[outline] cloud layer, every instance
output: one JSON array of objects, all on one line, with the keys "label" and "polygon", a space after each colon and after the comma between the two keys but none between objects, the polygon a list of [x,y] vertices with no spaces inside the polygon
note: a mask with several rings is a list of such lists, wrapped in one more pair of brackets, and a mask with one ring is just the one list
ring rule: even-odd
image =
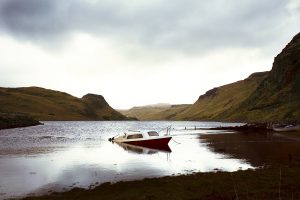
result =
[{"label": "cloud layer", "polygon": [[[236,1],[215,0],[209,1],[188,0],[190,1],[174,0],[170,1],[164,0],[145,1],[131,0],[108,0],[100,1],[66,0],[62,1],[58,0],[45,1],[37,0],[1,0],[0,7],[1,31],[10,34],[19,39],[28,40],[35,42],[61,43],[74,32],[85,32],[99,36],[111,38],[120,42],[124,42],[146,48],[178,51],[186,53],[202,52],[217,48],[230,47],[259,47],[272,44],[272,39],[277,38],[280,31],[296,29],[289,24],[298,12],[292,12],[290,5],[293,1],[272,0],[252,1],[254,0]],[[293,9],[299,9],[296,4]]]}]

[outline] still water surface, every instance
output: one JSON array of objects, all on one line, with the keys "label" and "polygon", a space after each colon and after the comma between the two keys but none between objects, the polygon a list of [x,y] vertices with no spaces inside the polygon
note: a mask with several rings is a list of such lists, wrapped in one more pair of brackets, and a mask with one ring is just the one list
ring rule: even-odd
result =
[{"label": "still water surface", "polygon": [[[161,176],[213,171],[217,169],[227,171],[252,168],[252,165],[242,158],[237,159],[220,152],[214,152],[200,136],[208,134],[226,134],[226,132],[214,131],[194,130],[195,125],[198,128],[240,125],[215,122],[138,122],[134,121],[126,122],[90,122],[47,122],[42,126],[12,129],[0,131],[0,199],[58,191],[68,190],[74,187],[91,187],[106,182],[113,182],[124,180],[142,179],[148,177],[157,177]],[[169,142],[170,151],[161,151],[143,148],[139,149],[124,147],[108,142],[108,138],[129,130],[149,130],[164,131],[168,125],[172,126],[171,134],[174,138]]]}]

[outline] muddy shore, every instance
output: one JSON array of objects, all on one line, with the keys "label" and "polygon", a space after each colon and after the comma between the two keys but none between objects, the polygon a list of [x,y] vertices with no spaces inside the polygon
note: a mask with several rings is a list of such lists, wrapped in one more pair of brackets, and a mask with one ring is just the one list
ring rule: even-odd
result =
[{"label": "muddy shore", "polygon": [[79,199],[99,199],[103,200],[122,199],[170,199],[174,200],[179,199],[198,199],[211,200],[220,199],[224,200],[235,199],[262,199],[266,200],[271,199],[300,199],[300,178],[300,166],[287,167],[287,166],[263,169],[232,172],[225,172],[197,173],[190,175],[186,175],[169,177],[146,179],[138,181],[119,182],[114,184],[107,183],[97,186],[92,189],[85,189],[75,188],[70,191],[61,193],[51,193],[53,194],[37,197],[31,197],[25,198],[26,200]]}]

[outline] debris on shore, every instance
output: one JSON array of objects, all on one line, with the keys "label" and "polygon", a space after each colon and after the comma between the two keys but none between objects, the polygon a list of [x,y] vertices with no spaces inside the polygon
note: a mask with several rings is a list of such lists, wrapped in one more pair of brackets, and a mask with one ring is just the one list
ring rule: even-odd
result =
[{"label": "debris on shore", "polygon": [[234,126],[220,127],[208,128],[205,130],[224,130],[239,131],[244,132],[261,131],[272,131],[272,125],[271,127],[270,123],[247,123],[247,124],[240,126]]}]

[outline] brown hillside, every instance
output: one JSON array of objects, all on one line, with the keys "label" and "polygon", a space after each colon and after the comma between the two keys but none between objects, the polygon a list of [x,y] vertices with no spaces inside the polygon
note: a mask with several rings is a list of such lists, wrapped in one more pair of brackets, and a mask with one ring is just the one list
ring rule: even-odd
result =
[{"label": "brown hillside", "polygon": [[268,72],[263,72],[259,73],[254,73],[244,80],[233,83],[216,88],[210,90],[203,95],[201,95],[197,101],[191,106],[181,113],[180,113],[173,119],[182,120],[225,120],[221,117],[219,117],[222,113],[228,110],[233,110],[239,107],[240,104],[252,94],[263,79],[267,76]]},{"label": "brown hillside", "polygon": [[110,107],[103,97],[99,95],[89,94],[86,95],[82,98],[78,98],[66,93],[42,88],[36,87],[25,87],[21,88],[0,88],[0,112],[7,113],[22,113],[33,117],[38,120],[123,120],[127,118]]}]

